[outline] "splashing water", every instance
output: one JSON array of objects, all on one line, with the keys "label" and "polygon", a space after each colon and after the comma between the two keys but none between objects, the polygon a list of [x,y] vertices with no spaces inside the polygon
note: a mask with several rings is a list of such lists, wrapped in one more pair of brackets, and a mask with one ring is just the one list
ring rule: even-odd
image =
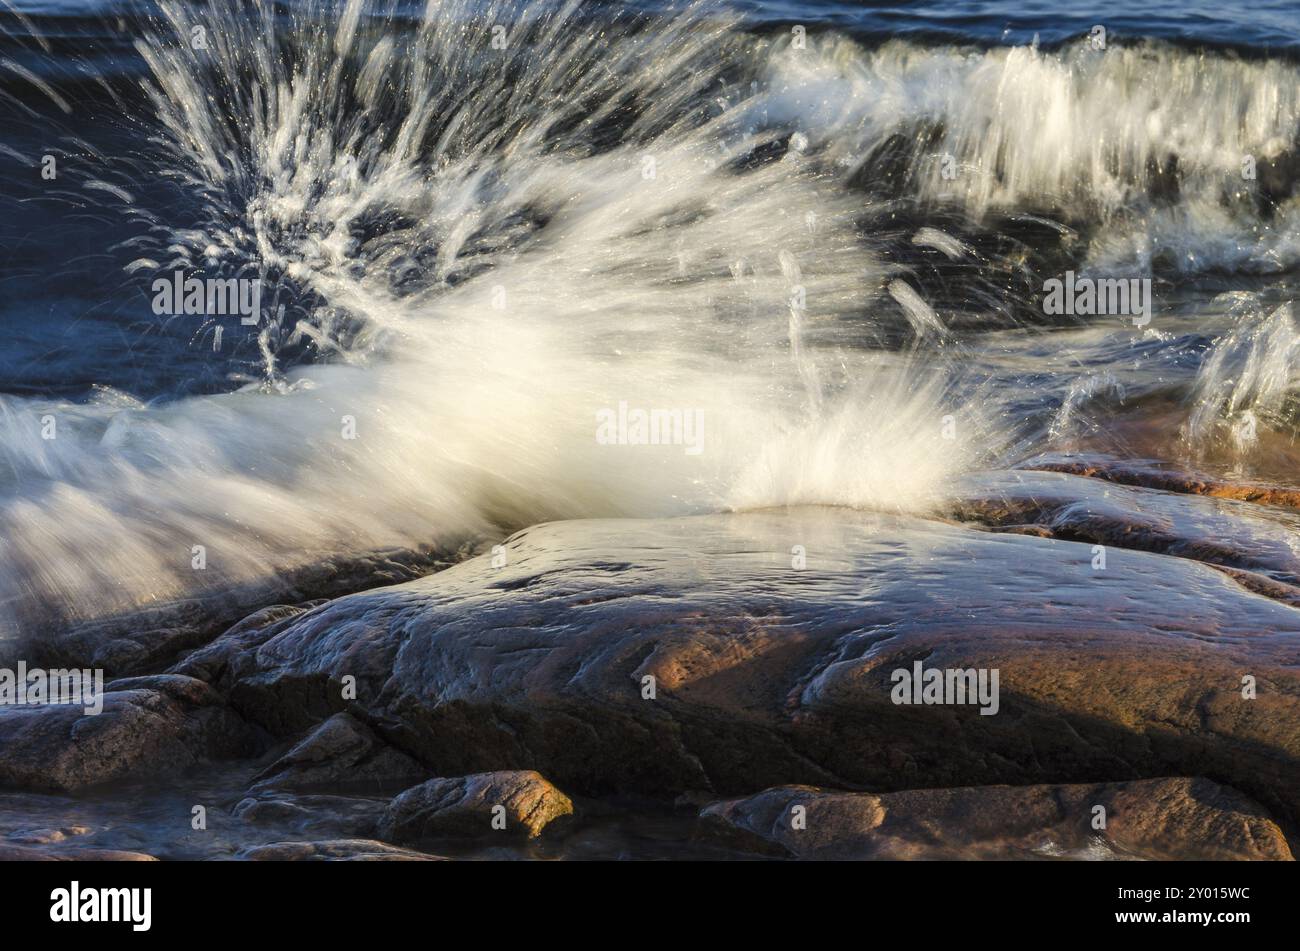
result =
[{"label": "splashing water", "polygon": [[[165,0],[128,35],[130,66],[101,76],[102,57],[71,83],[44,38],[5,48],[0,91],[26,122],[39,115],[9,89],[44,100],[52,122],[83,118],[85,85],[120,112],[121,149],[68,133],[60,188],[30,195],[121,223],[121,241],[72,259],[85,306],[120,282],[144,297],[111,338],[129,354],[138,325],[192,337],[172,376],[200,380],[188,388],[134,387],[112,375],[113,347],[99,360],[88,395],[36,381],[0,399],[0,627],[35,631],[213,592],[375,549],[477,545],[541,520],[604,515],[658,516],[795,503],[927,512],[965,469],[1045,451],[1121,450],[1249,465],[1295,437],[1293,278],[1300,261],[1300,75],[1293,60],[1184,49],[1155,40],[982,47],[894,40],[872,45],[826,29],[796,46],[791,33],[741,20],[715,1],[637,12],[604,4],[443,1],[437,3],[223,0],[204,6]],[[1156,320],[1142,332],[1103,318],[1050,327],[1038,300],[1044,278],[1065,272],[1155,278]],[[150,282],[173,275],[258,281],[263,290],[256,328],[222,317],[149,314]],[[1176,297],[1201,279],[1232,294],[1186,309]],[[31,162],[17,136],[0,147],[7,162]],[[77,238],[74,219],[50,241]]]},{"label": "splashing water", "polygon": [[1294,429],[1297,417],[1296,391],[1300,386],[1300,339],[1290,303],[1263,312],[1248,295],[1226,295],[1228,309],[1235,313],[1236,327],[1217,342],[1200,368],[1191,400],[1194,407],[1183,435],[1196,451],[1203,452],[1225,447],[1238,456],[1246,455],[1258,445],[1261,428]]},{"label": "splashing water", "polygon": [[[235,392],[147,404],[107,389],[88,402],[0,400],[0,624],[23,631],[190,596],[349,552],[489,537],[542,520],[594,515],[652,515],[809,502],[901,509],[929,506],[946,480],[992,442],[988,420],[951,403],[953,382],[941,354],[929,363],[862,347],[883,331],[874,315],[888,284],[922,330],[938,320],[872,248],[858,226],[864,202],[761,117],[745,38],[730,20],[693,6],[653,25],[628,13],[595,24],[573,3],[540,11],[513,3],[432,2],[408,29],[353,0],[334,18],[314,4],[285,18],[270,4],[163,5],[153,33],[136,44],[151,73],[144,85],[154,116],[157,171],[192,195],[193,221],[161,221],[133,246],[127,273],[255,277],[267,285],[259,337],[266,375]],[[703,452],[672,445],[605,445],[596,438],[598,414],[620,408],[700,414]],[[40,439],[35,422],[55,418],[57,439]],[[305,346],[314,358],[286,364],[285,355]],[[195,571],[193,545],[205,548],[206,568]]]},{"label": "splashing water", "polygon": [[976,216],[1036,209],[1089,228],[1081,264],[1100,270],[1159,267],[1187,275],[1220,268],[1273,274],[1300,265],[1300,195],[1295,194],[1300,138],[1300,69],[1288,60],[1244,60],[1231,56],[1190,53],[1158,42],[1143,42],[1098,49],[1086,38],[1047,52],[1034,45],[984,50],[945,46],[926,48],[895,39],[869,51],[844,36],[811,37],[802,52],[785,40],[770,58],[771,115],[799,127],[837,163],[848,169],[868,168],[876,174],[876,188],[891,197],[910,196],[927,203],[956,206]]}]

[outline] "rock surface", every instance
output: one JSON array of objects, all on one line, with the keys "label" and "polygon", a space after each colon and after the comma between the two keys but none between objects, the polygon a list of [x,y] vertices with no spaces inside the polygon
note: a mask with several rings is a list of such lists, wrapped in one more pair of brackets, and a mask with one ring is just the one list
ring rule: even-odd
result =
[{"label": "rock surface", "polygon": [[405,791],[392,801],[379,823],[379,837],[396,842],[410,842],[449,837],[479,837],[501,832],[516,836],[537,837],[550,822],[574,812],[572,801],[538,773],[531,771],[497,771],[456,778],[436,778]]},{"label": "rock surface", "polygon": [[1065,454],[1052,453],[1040,456],[1026,462],[1022,468],[1067,473],[1128,485],[1160,489],[1178,493],[1202,495],[1300,509],[1300,491],[1291,486],[1266,483],[1242,483],[1184,471],[1154,461],[1118,459],[1101,453]]},{"label": "rock surface", "polygon": [[1039,529],[1033,533],[1042,537],[1158,553],[1254,572],[1290,587],[1293,592],[1300,595],[1300,514],[1289,510],[1231,499],[1152,490],[1056,472],[1008,472],[981,473],[961,480],[947,509],[954,517],[1003,530]]},{"label": "rock surface", "polygon": [[38,861],[42,862],[49,861],[142,861],[147,862],[158,861],[154,856],[132,851],[87,848],[59,850],[0,844],[0,861]]},{"label": "rock surface", "polygon": [[244,822],[281,830],[282,837],[289,830],[295,835],[308,835],[314,838],[374,837],[380,819],[388,805],[388,800],[334,795],[307,795],[273,792],[246,797],[238,802],[231,811],[232,816]]},{"label": "rock surface", "polygon": [[[879,794],[834,791],[802,786],[777,787],[747,798],[714,803],[701,811],[706,831],[734,846],[805,859],[1005,859],[1041,857],[1243,860],[1290,860],[1292,856],[1281,830],[1255,803],[1233,790],[1202,779],[1169,778],[1121,783],[1065,785],[997,786],[918,790]],[[1094,828],[1097,806],[1104,808],[1105,829]]]},{"label": "rock surface", "polygon": [[[35,667],[98,667],[115,677],[146,673],[175,660],[179,654],[208,643],[241,619],[285,609],[298,603],[410,580],[450,564],[459,556],[454,547],[445,551],[392,549],[324,560],[284,572],[281,576],[245,585],[222,584],[216,577],[211,588],[187,600],[140,607],[115,616],[86,620],[52,617],[20,617],[26,636],[18,641],[0,640],[0,662],[10,667],[20,657]],[[277,601],[283,602],[270,609],[262,607]]]},{"label": "rock surface", "polygon": [[240,853],[239,858],[254,861],[443,861],[441,857],[393,846],[383,842],[365,839],[338,839],[309,842],[287,842],[273,843],[248,849]]},{"label": "rock surface", "polygon": [[[1042,854],[1284,857],[1300,826],[1300,514],[1283,507],[1051,471],[978,472],[959,481],[941,520],[820,507],[660,520],[587,520],[540,525],[509,538],[504,568],[483,555],[421,579],[327,601],[267,606],[171,664],[170,673],[110,682],[100,717],[73,707],[0,707],[0,787],[121,793],[94,820],[97,851],[326,860],[423,856],[372,840],[408,842],[469,835],[491,843],[491,805],[505,805],[512,849],[553,851],[567,834],[527,840],[573,804],[538,774],[581,796],[750,798],[712,807],[706,822],[780,854],[936,857],[955,842],[969,855]],[[922,668],[998,673],[997,703],[896,703],[895,674]],[[69,854],[58,834],[87,822],[81,800],[20,807],[22,830],[4,849]],[[767,819],[804,795],[837,838],[783,841]],[[193,802],[220,803],[212,836],[160,841],[148,829],[187,819]],[[1104,838],[1077,829],[1076,811],[1100,796],[1114,815]],[[99,784],[173,776],[129,829],[139,787]],[[1162,826],[1144,797],[1172,816]],[[266,766],[268,749],[288,749]]]},{"label": "rock surface", "polygon": [[429,771],[411,758],[385,744],[365,725],[347,713],[340,713],[325,721],[259,775],[253,789],[309,790],[320,789],[346,790],[403,788],[428,777]]},{"label": "rock surface", "polygon": [[[382,738],[446,776],[500,769],[537,769],[564,788],[587,796],[618,792],[666,794],[705,788],[727,796],[791,782],[885,790],[1002,783],[1060,783],[1198,774],[1235,785],[1290,823],[1300,818],[1300,613],[1193,558],[1111,547],[1105,571],[1094,570],[1091,544],[839,509],[805,509],[650,521],[574,521],[537,526],[509,539],[505,568],[479,557],[419,581],[342,598],[300,615],[269,639],[232,658],[219,684],[244,716],[286,736],[351,705],[341,698],[344,677],[356,678],[356,706]],[[996,716],[967,705],[898,705],[891,700],[892,673],[921,661],[926,668],[999,670],[1001,695]],[[1248,552],[1257,569],[1290,573],[1285,554],[1267,538]],[[792,568],[791,548],[806,550],[806,567]],[[1256,699],[1242,695],[1246,675],[1254,679]],[[1046,473],[1053,486],[1077,477]]]},{"label": "rock surface", "polygon": [[106,686],[101,713],[88,716],[80,705],[0,706],[0,784],[31,789],[74,790],[112,780],[175,773],[204,760],[252,756],[258,749],[254,731],[225,705],[221,697],[204,682],[177,674],[121,680]]}]

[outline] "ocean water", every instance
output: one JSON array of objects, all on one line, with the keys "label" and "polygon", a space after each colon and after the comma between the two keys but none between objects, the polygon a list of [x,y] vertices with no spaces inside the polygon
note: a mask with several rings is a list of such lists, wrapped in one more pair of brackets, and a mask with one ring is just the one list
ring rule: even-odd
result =
[{"label": "ocean water", "polygon": [[[591,516],[661,516],[811,503],[920,514],[939,506],[964,474],[1049,452],[1096,451],[1248,480],[1294,481],[1300,346],[1293,308],[1300,251],[1300,23],[1293,3],[1082,3],[1061,14],[1045,3],[641,2],[157,2],[0,1],[0,632],[15,637],[220,590],[347,554],[394,547],[485,545],[538,521]],[[165,313],[154,282],[182,278],[257,282],[255,314]],[[1149,286],[1149,307],[1122,313],[1059,313],[1046,303],[1051,281],[1068,277]],[[677,424],[661,445],[620,452],[640,410]]]}]

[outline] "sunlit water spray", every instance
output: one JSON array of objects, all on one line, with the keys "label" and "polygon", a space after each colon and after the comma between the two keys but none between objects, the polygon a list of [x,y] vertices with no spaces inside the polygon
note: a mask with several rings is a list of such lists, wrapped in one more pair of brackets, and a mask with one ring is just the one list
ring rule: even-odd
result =
[{"label": "sunlit water spray", "polygon": [[[751,29],[713,2],[641,15],[613,5],[432,2],[413,18],[381,2],[271,4],[225,0],[205,6],[167,2],[135,45],[145,73],[129,97],[101,77],[134,146],[107,160],[83,140],[49,201],[89,201],[99,219],[121,221],[127,237],[77,265],[93,287],[99,266],[141,294],[140,321],[192,327],[192,348],[234,392],[149,402],[103,384],[85,401],[0,397],[0,625],[26,631],[217,591],[374,548],[484,544],[540,520],[609,515],[647,516],[810,503],[926,512],[969,467],[1104,441],[1116,415],[1157,400],[1178,407],[1164,444],[1190,462],[1226,455],[1245,466],[1295,431],[1296,335],[1287,287],[1235,292],[1187,316],[1163,296],[1194,276],[1240,274],[1284,284],[1300,260],[1300,200],[1295,193],[1300,77],[1294,62],[1196,53],[1156,42],[979,48],[891,41],[874,47],[840,35]],[[1099,319],[1046,333],[1038,289],[1063,269],[1156,279],[1156,320],[1143,331]],[[261,281],[260,320],[148,313],[151,280],[174,275]],[[80,105],[39,39],[0,61],[0,72],[72,123]],[[636,428],[650,418],[671,423],[653,439]],[[6,161],[31,161],[6,143]],[[10,96],[27,121],[38,113]]]},{"label": "sunlit water spray", "polygon": [[[541,8],[432,2],[415,28],[402,31],[353,0],[334,18],[314,9],[279,18],[268,4],[163,5],[157,33],[138,42],[157,128],[158,169],[195,195],[198,219],[154,229],[122,264],[135,277],[175,272],[264,280],[264,377],[233,393],[145,405],[110,391],[88,403],[6,399],[1,407],[0,602],[5,626],[22,629],[117,612],[260,578],[339,553],[490,538],[540,520],[605,515],[656,515],[806,502],[923,510],[950,477],[994,443],[989,422],[969,406],[951,406],[952,381],[943,364],[870,349],[886,284],[903,279],[880,259],[858,226],[865,202],[763,119],[746,38],[731,21],[695,7],[653,24],[622,14],[596,24],[575,5]],[[597,439],[597,419],[624,403],[631,411],[695,413],[703,422],[699,453],[670,436],[665,445],[612,445]],[[318,360],[285,368],[284,349],[310,345]],[[916,320],[925,303],[894,286]],[[41,418],[56,420],[57,439],[40,437]]]}]

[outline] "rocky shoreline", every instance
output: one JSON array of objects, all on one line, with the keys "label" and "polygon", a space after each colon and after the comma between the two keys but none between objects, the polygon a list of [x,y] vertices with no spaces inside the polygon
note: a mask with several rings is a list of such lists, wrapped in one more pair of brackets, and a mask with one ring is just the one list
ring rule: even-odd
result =
[{"label": "rocky shoreline", "polygon": [[[1292,858],[1300,825],[1300,523],[1281,487],[1262,495],[1193,479],[1143,479],[1140,465],[1107,475],[1105,460],[1044,461],[1036,468],[978,474],[961,484],[941,517],[923,518],[820,507],[658,520],[569,521],[534,526],[507,539],[504,559],[478,554],[417,578],[413,561],[388,558],[397,576],[344,596],[265,606],[210,638],[211,622],[159,622],[174,656],[136,636],[128,618],[113,622],[123,637],[64,636],[46,650],[68,665],[105,667],[111,677],[100,716],[58,706],[0,706],[0,858],[226,858],[316,860],[500,856],[868,858]],[[892,674],[918,664],[941,670],[998,670],[1000,695],[994,716],[971,704],[895,702]]]}]

